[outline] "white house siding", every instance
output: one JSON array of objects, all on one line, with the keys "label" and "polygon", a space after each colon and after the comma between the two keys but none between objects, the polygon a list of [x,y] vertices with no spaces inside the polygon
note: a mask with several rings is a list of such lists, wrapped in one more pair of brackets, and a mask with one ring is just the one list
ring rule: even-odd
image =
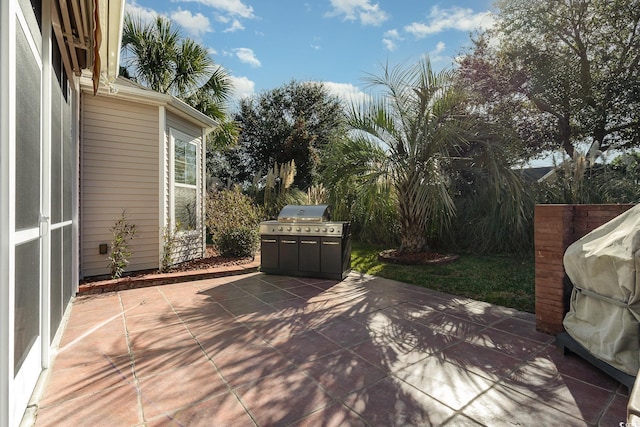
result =
[{"label": "white house siding", "polygon": [[205,148],[202,141],[202,128],[193,125],[174,114],[168,112],[166,116],[166,141],[165,145],[166,173],[165,182],[167,186],[164,193],[167,195],[166,212],[166,218],[171,218],[171,205],[170,201],[173,196],[173,187],[171,177],[171,158],[172,158],[170,137],[172,128],[191,137],[197,142],[200,158],[197,171],[198,181],[198,191],[200,198],[198,229],[194,231],[180,233],[177,237],[177,243],[174,249],[172,259],[174,263],[178,263],[202,257],[206,246],[204,228],[204,215],[205,182],[202,165],[205,153]]},{"label": "white house siding", "polygon": [[159,192],[160,185],[158,129],[159,124],[158,107],[101,96],[93,97],[85,92],[81,102],[81,136],[80,161],[81,169],[80,176],[81,276],[86,277],[109,274],[107,255],[99,253],[99,244],[110,244],[112,237],[110,230],[124,209],[129,221],[136,226],[137,233],[130,245],[132,255],[126,271],[153,269],[160,267],[158,254],[160,229],[159,220],[160,207]]}]

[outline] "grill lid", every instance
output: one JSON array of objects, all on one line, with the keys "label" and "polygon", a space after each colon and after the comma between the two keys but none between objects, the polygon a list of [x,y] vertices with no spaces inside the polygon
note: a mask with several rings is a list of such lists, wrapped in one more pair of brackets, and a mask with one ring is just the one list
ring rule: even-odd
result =
[{"label": "grill lid", "polygon": [[324,222],[330,220],[330,205],[285,205],[279,213],[277,220],[281,222]]}]

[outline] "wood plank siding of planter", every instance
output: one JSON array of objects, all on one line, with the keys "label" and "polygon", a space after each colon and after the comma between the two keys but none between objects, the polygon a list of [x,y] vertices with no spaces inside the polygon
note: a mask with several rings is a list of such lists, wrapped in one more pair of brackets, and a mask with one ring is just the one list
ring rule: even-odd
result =
[{"label": "wood plank siding of planter", "polygon": [[126,271],[153,269],[159,266],[158,251],[160,240],[159,222],[161,205],[159,190],[160,186],[160,165],[158,161],[163,145],[159,138],[160,121],[157,106],[98,96],[83,96],[81,107],[80,181],[80,253],[83,277],[109,274],[107,255],[99,253],[99,244],[109,244],[112,240],[111,228],[124,209],[130,222],[136,225],[137,233],[130,246],[132,254]]}]

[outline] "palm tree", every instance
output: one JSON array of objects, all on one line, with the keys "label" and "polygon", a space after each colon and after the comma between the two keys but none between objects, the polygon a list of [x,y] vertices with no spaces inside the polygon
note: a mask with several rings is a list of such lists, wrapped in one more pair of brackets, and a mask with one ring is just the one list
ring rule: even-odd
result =
[{"label": "palm tree", "polygon": [[128,75],[141,84],[155,91],[176,96],[208,116],[218,120],[220,125],[210,138],[214,145],[218,146],[231,144],[237,140],[238,130],[235,123],[227,120],[224,105],[229,98],[233,87],[230,77],[224,68],[215,64],[208,54],[207,49],[189,38],[183,37],[169,19],[159,16],[153,21],[146,24],[142,19],[135,19],[127,13],[124,20],[122,43],[124,69]]},{"label": "palm tree", "polygon": [[[454,85],[454,74],[450,71],[433,72],[429,59],[425,57],[409,68],[384,66],[382,76],[368,75],[367,80],[370,86],[382,89],[380,93],[373,101],[351,106],[349,113],[350,134],[348,138],[333,145],[326,156],[325,179],[326,187],[351,191],[353,198],[348,202],[355,206],[366,206],[373,213],[381,203],[385,206],[392,202],[396,210],[400,242],[399,251],[412,253],[430,250],[429,239],[447,227],[455,213],[453,189],[457,172],[463,168],[484,168],[501,185],[517,185],[518,180],[512,179],[515,174],[505,165],[493,158],[482,158],[488,151],[481,148],[493,143],[492,138],[487,138],[481,123],[466,111],[466,98],[464,92]],[[340,206],[342,197],[338,195],[333,202]]]}]

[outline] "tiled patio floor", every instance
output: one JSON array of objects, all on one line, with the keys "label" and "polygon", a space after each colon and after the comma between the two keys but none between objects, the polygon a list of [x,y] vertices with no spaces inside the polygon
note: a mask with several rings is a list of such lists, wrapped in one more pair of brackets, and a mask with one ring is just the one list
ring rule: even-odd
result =
[{"label": "tiled patio floor", "polygon": [[533,315],[383,279],[352,274],[343,282],[253,274],[80,297],[75,300],[56,358],[39,401],[35,426],[256,426],[408,426],[446,425],[455,426],[574,426],[591,425],[616,426],[626,418],[627,389],[573,355],[563,356],[550,336],[535,332]]}]

